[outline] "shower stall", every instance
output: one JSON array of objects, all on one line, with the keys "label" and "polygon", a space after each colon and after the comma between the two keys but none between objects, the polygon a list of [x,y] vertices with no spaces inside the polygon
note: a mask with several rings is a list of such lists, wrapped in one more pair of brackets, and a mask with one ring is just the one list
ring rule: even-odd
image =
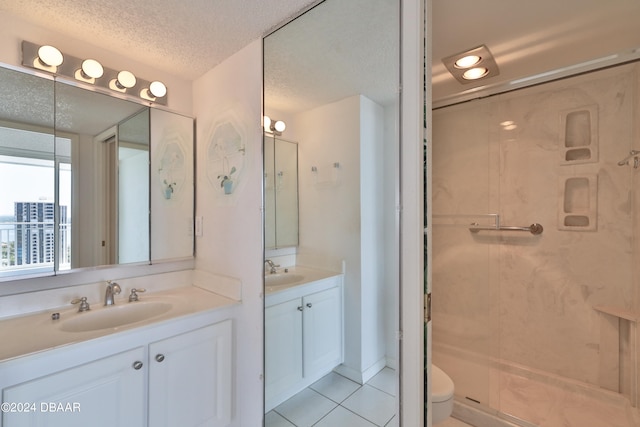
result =
[{"label": "shower stall", "polygon": [[640,137],[640,63],[630,63],[434,110],[432,167],[433,255],[433,362],[449,374],[456,386],[455,416],[475,425],[508,425],[552,427],[631,427],[640,425],[638,386],[639,369],[640,267]]}]

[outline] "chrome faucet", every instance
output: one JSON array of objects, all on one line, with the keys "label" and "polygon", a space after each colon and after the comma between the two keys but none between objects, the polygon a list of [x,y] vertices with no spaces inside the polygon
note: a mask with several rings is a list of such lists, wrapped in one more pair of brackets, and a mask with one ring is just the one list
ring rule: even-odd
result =
[{"label": "chrome faucet", "polygon": [[274,264],[273,261],[267,259],[265,262],[270,268],[270,274],[276,274],[277,272],[276,268],[279,267],[280,267],[280,265]]},{"label": "chrome faucet", "polygon": [[121,288],[116,282],[108,281],[106,290],[105,295],[105,301],[104,305],[107,306],[114,305],[115,303],[114,299],[114,295],[120,294],[121,290]]}]

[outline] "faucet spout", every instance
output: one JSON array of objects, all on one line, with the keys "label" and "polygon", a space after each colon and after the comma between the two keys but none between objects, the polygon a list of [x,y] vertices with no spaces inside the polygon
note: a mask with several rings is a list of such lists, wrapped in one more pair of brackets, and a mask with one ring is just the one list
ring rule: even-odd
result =
[{"label": "faucet spout", "polygon": [[277,272],[276,268],[279,267],[280,267],[280,265],[274,264],[273,261],[267,259],[265,262],[270,268],[270,274],[276,274]]},{"label": "faucet spout", "polygon": [[115,304],[114,295],[120,294],[121,290],[121,287],[116,282],[108,281],[107,284],[105,295],[105,301],[104,305],[107,306],[113,305]]}]

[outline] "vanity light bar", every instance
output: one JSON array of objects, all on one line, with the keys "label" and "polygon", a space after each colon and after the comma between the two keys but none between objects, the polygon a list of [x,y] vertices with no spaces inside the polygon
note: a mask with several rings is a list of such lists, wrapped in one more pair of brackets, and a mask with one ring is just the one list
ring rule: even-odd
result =
[{"label": "vanity light bar", "polygon": [[118,92],[161,105],[167,105],[167,89],[163,82],[157,81],[148,81],[137,78],[134,74],[126,70],[115,70],[105,67],[98,61],[94,59],[81,59],[63,53],[53,46],[43,46],[26,41],[22,41],[22,65],[44,71],[109,90]]}]

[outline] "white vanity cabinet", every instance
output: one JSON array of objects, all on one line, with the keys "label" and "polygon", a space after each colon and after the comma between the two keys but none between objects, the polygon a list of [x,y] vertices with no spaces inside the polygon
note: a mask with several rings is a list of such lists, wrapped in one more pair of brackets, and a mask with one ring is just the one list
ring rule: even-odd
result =
[{"label": "white vanity cabinet", "polygon": [[2,427],[41,426],[107,426],[144,425],[146,417],[144,360],[146,354],[143,346],[124,352],[39,378],[2,390],[2,423]]},{"label": "white vanity cabinet", "polygon": [[[123,337],[114,336],[93,342],[80,343],[67,349],[61,348],[0,363],[0,369],[19,370],[18,377],[27,379],[12,385],[1,384],[3,408],[1,427],[42,426],[83,426],[148,426],[152,427],[173,426],[193,427],[197,426],[220,427],[226,426],[231,422],[232,396],[232,320],[225,320],[211,324],[197,322],[197,326],[186,327],[185,321],[166,324],[162,327],[130,332]],[[24,404],[35,404],[30,413],[25,413]],[[5,411],[7,404],[16,405],[16,412]],[[111,352],[108,356],[96,359],[94,354]],[[130,346],[125,351],[117,352],[123,346]]]},{"label": "white vanity cabinet", "polygon": [[231,322],[226,321],[150,344],[149,349],[149,427],[191,426],[226,426],[231,420],[231,369],[232,365]]},{"label": "white vanity cabinet", "polygon": [[307,285],[301,285],[273,298],[271,303],[268,296],[265,311],[265,378],[266,410],[269,410],[328,373],[342,362],[343,333],[342,320],[342,276],[337,276]]}]

